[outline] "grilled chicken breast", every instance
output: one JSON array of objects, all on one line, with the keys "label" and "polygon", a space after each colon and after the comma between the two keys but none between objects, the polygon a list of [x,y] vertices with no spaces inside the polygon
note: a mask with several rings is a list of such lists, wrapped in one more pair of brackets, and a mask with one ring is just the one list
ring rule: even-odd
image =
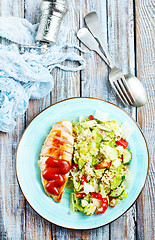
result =
[{"label": "grilled chicken breast", "polygon": [[39,165],[41,170],[41,177],[43,186],[45,191],[48,196],[52,197],[54,201],[59,202],[61,201],[64,190],[65,185],[68,179],[70,167],[71,166],[73,150],[73,145],[74,141],[72,135],[72,124],[70,121],[64,120],[53,125],[52,129],[47,137],[41,150]]},{"label": "grilled chicken breast", "polygon": [[61,121],[53,125],[52,130],[63,130],[61,131],[66,132],[70,134],[71,136],[72,134],[72,123],[71,122],[67,120],[62,120],[64,121]]},{"label": "grilled chicken breast", "polygon": [[51,130],[51,132],[50,132],[48,137],[46,138],[50,139],[50,137],[55,137],[57,139],[62,140],[73,146],[74,141],[73,136],[67,133],[68,132],[64,132],[61,130]]},{"label": "grilled chicken breast", "polygon": [[[48,149],[48,146],[51,147],[57,148],[65,151],[71,154],[73,154],[73,146],[72,146],[67,143],[62,139],[62,140],[54,138],[55,137],[50,137],[52,138],[47,138],[44,144]],[[50,151],[50,148],[47,150]]]}]

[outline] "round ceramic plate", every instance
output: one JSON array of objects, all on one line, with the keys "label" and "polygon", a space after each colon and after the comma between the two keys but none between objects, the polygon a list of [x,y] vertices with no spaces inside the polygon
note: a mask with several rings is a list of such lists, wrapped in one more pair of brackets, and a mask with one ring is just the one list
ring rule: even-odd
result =
[{"label": "round ceramic plate", "polygon": [[[112,104],[99,99],[87,98],[74,98],[63,101],[51,106],[43,111],[29,124],[22,137],[19,144],[16,157],[16,169],[18,181],[24,196],[33,209],[44,218],[51,222],[63,227],[74,229],[90,229],[105,225],[115,220],[128,210],[136,200],[140,193],[144,185],[146,179],[148,167],[148,154],[146,142],[142,133],[135,121],[123,110]],[[132,153],[133,158],[130,164],[130,169],[132,173],[132,180],[130,185],[127,190],[128,192],[128,197],[120,202],[115,208],[110,208],[103,214],[99,215],[87,216],[79,212],[70,213],[69,202],[70,189],[65,189],[61,203],[57,203],[45,194],[43,187],[41,183],[40,172],[38,165],[39,155],[45,139],[51,129],[53,124],[64,119],[72,121],[82,115],[86,117],[94,114],[96,110],[103,112],[108,113],[110,118],[116,119],[121,123],[126,122],[133,128],[133,132],[129,139],[129,147]]]}]

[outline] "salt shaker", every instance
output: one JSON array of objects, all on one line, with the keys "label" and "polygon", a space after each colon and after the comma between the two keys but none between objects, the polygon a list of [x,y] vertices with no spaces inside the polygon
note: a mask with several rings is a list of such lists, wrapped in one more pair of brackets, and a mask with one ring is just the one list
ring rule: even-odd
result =
[{"label": "salt shaker", "polygon": [[41,9],[42,13],[41,17],[40,22],[37,33],[36,38],[37,43],[45,45],[51,44],[52,45],[56,43],[58,34],[63,17],[64,17],[68,10],[68,4],[66,0],[43,0],[41,4]]}]

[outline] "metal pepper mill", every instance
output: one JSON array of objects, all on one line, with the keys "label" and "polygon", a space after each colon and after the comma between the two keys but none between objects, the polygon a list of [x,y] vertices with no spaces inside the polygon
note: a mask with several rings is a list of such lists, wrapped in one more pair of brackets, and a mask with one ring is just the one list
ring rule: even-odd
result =
[{"label": "metal pepper mill", "polygon": [[42,14],[40,20],[39,26],[37,32],[36,38],[35,39],[38,46],[27,46],[21,45],[20,48],[22,54],[24,53],[26,48],[29,49],[40,49],[41,51],[41,53],[46,53],[48,44],[49,45],[53,45],[56,43],[58,34],[59,33],[60,25],[62,21],[63,17],[64,17],[68,10],[68,5],[67,0],[43,0],[41,4],[41,8]]},{"label": "metal pepper mill", "polygon": [[41,9],[42,13],[41,17],[40,22],[37,33],[36,38],[37,43],[42,44],[50,44],[52,45],[56,43],[58,34],[63,17],[64,17],[68,10],[68,4],[66,0],[43,0],[41,4]]}]

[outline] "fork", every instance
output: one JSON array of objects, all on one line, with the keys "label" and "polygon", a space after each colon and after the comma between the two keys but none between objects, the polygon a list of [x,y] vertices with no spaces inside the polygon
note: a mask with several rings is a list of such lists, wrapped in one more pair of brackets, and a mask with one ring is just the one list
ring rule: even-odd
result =
[{"label": "fork", "polygon": [[109,75],[109,80],[111,85],[116,92],[123,104],[126,106],[126,102],[129,105],[134,105],[135,100],[131,92],[124,75],[121,69],[117,68],[113,62],[108,51],[107,50],[104,46],[104,44],[102,36],[102,30],[97,13],[95,12],[91,12],[85,16],[85,21],[87,26],[94,37],[97,40],[101,47],[107,59],[106,64],[108,60],[108,64],[111,69],[111,71]]}]

